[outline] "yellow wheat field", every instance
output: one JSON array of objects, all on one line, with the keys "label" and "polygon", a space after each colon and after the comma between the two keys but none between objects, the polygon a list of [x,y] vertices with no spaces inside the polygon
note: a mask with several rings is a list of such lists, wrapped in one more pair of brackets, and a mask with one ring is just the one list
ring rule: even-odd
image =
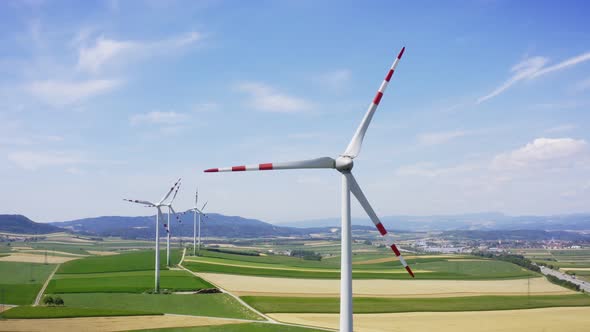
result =
[{"label": "yellow wheat field", "polygon": [[[355,296],[380,297],[444,297],[490,295],[521,295],[529,293],[528,279],[501,280],[397,280],[353,280],[353,291]],[[334,297],[339,296],[339,279],[300,279],[263,277],[208,273],[196,273],[201,277],[229,291],[240,295],[275,296],[316,296]],[[536,295],[574,294],[575,292],[548,282],[545,278],[531,278],[530,283],[530,293]]]},{"label": "yellow wheat field", "polygon": [[0,261],[11,262],[19,262],[40,263],[44,263],[47,258],[47,263],[54,264],[62,263],[80,258],[78,257],[51,256],[44,257],[46,256],[38,254],[15,253],[11,253],[9,256],[0,257]]},{"label": "yellow wheat field", "polygon": [[0,331],[12,331],[16,332],[25,331],[29,332],[44,331],[75,331],[96,332],[123,331],[143,329],[151,329],[177,327],[185,327],[228,324],[243,323],[243,321],[227,319],[220,319],[204,317],[166,315],[162,316],[111,317],[74,318],[42,319],[15,319],[5,320],[0,323]]},{"label": "yellow wheat field", "polygon": [[[462,312],[425,312],[378,314],[354,314],[354,330],[362,332],[392,331],[397,332],[413,332],[420,331],[455,332],[459,331],[480,332],[536,332],[540,331],[547,332],[586,332],[590,330],[590,307],[564,307],[560,308],[550,308],[523,310],[484,311]],[[270,314],[269,316],[278,321],[289,323],[329,328],[338,328],[339,318],[338,314]]]}]

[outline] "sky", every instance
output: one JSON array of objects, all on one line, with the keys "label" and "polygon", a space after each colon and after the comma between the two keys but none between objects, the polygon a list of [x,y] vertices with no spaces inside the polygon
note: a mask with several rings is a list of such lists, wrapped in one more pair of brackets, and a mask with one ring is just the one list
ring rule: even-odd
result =
[{"label": "sky", "polygon": [[[339,156],[345,149],[390,66],[403,45],[407,48],[369,129],[353,172],[378,215],[428,215],[497,211],[512,215],[545,215],[590,212],[590,31],[587,19],[590,5],[587,1],[219,1],[0,1],[0,213],[21,213],[38,222],[57,221],[104,215],[149,215],[144,207],[124,202],[123,198],[158,201],[179,176],[183,183],[175,204],[177,211],[191,208],[197,185],[202,203],[207,199],[209,211],[264,220],[275,223],[337,217],[340,210],[340,178],[337,172],[326,170],[226,173],[202,173],[205,168]],[[353,217],[366,217],[356,202],[352,206]]]}]

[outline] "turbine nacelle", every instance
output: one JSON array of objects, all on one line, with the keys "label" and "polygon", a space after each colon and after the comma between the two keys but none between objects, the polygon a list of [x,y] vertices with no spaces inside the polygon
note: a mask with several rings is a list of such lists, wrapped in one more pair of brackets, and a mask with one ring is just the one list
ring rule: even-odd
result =
[{"label": "turbine nacelle", "polygon": [[344,173],[349,173],[352,169],[354,165],[353,159],[351,157],[347,156],[339,156],[335,161],[335,167],[339,172]]}]

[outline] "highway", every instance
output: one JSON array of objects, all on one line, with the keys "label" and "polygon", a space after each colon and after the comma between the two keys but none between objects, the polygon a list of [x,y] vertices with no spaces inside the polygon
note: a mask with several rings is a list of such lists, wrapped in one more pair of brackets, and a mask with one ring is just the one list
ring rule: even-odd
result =
[{"label": "highway", "polygon": [[552,275],[560,279],[568,281],[580,286],[580,288],[584,290],[585,292],[590,293],[590,283],[573,277],[565,273],[548,268],[543,266],[539,266],[541,270],[541,272],[545,275]]}]

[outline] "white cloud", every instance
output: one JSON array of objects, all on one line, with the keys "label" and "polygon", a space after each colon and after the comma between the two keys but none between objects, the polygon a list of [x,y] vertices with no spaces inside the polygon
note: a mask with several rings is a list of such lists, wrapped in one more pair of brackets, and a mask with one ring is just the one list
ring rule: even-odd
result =
[{"label": "white cloud", "polygon": [[249,106],[261,111],[284,113],[292,113],[296,112],[307,111],[313,108],[312,104],[304,99],[288,95],[277,91],[272,87],[261,83],[251,82],[247,82],[238,85],[238,89],[249,94],[250,98],[247,103]]},{"label": "white cloud", "polygon": [[101,79],[97,80],[75,81],[61,81],[55,80],[35,81],[26,85],[26,90],[35,97],[48,104],[54,106],[65,106],[75,104],[86,99],[94,97],[98,95],[103,94],[115,88],[122,83],[118,80],[114,80]]},{"label": "white cloud", "polygon": [[498,170],[514,169],[538,166],[556,166],[575,161],[575,157],[578,156],[586,150],[588,143],[584,140],[578,140],[570,138],[558,138],[554,139],[548,138],[537,138],[532,142],[527,144],[523,147],[516,150],[498,155],[493,159],[492,168]]},{"label": "white cloud", "polygon": [[476,100],[478,104],[497,96],[518,82],[527,79],[535,79],[543,75],[553,72],[565,69],[590,60],[590,52],[588,52],[583,54],[573,57],[551,66],[546,67],[548,60],[547,58],[539,56],[525,59],[516,65],[512,67],[511,71],[514,75],[490,93]]},{"label": "white cloud", "polygon": [[130,117],[130,123],[133,125],[147,124],[164,125],[173,125],[178,124],[183,122],[187,119],[187,115],[185,114],[169,111],[171,112],[153,111],[148,113],[136,114]]},{"label": "white cloud", "polygon": [[8,154],[8,160],[20,167],[27,170],[36,170],[43,167],[62,166],[69,166],[87,162],[76,154],[61,152],[43,152],[21,151]]},{"label": "white cloud", "polygon": [[352,74],[350,70],[344,69],[340,69],[320,75],[317,79],[321,86],[333,91],[339,92],[349,87],[352,78]]},{"label": "white cloud", "polygon": [[[80,46],[77,68],[82,71],[93,73],[97,73],[100,69],[109,63],[113,63],[118,59],[134,59],[165,53],[186,47],[198,41],[202,38],[201,34],[195,31],[165,39],[152,41],[125,41],[110,39],[101,36],[97,38],[92,46]],[[91,35],[94,30],[82,29],[74,39],[74,43],[83,44]]]},{"label": "white cloud", "polygon": [[458,130],[456,131],[434,132],[430,133],[425,133],[418,135],[418,142],[423,145],[437,145],[441,144],[446,143],[454,139],[469,135],[469,132],[465,131]]},{"label": "white cloud", "polygon": [[102,36],[97,39],[95,46],[89,47],[81,47],[79,50],[79,56],[77,65],[78,69],[96,73],[104,64],[127,51],[131,51],[139,45],[132,42],[116,41],[117,40],[106,39]]},{"label": "white cloud", "polygon": [[548,59],[543,57],[532,57],[525,60],[512,67],[511,71],[513,74],[513,76],[489,94],[482,97],[477,100],[478,104],[490,99],[502,93],[516,83],[524,79],[532,77],[538,71],[547,63]]}]

